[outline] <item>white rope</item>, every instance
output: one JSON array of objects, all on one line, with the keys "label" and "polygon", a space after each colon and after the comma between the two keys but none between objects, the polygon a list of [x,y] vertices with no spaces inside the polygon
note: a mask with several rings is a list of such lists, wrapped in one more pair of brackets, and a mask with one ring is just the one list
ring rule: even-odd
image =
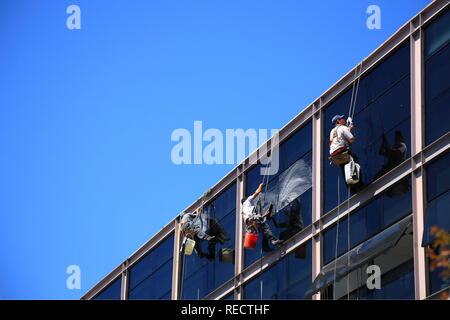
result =
[{"label": "white rope", "polygon": [[183,291],[184,276],[185,272],[185,264],[184,249],[185,245],[184,247],[183,243],[180,252],[180,256],[183,261],[182,264],[181,276],[180,285],[180,300],[182,299]]},{"label": "white rope", "polygon": [[[352,92],[349,110],[348,117],[353,118],[356,107],[357,96],[359,91],[360,77],[362,70],[362,62],[356,66],[355,71],[352,87]],[[333,299],[336,299],[336,284],[337,262],[338,249],[339,235],[340,211],[340,180],[338,174],[338,184],[337,188],[338,196],[338,206],[337,211],[338,217],[336,229],[336,236],[335,255],[334,268],[333,291]],[[350,251],[350,216],[349,212],[350,204],[349,197],[350,199],[350,186],[348,186],[347,207],[347,267],[351,266],[350,265],[350,255],[348,254]],[[347,278],[347,299],[349,299],[350,287],[350,276],[348,273]]]},{"label": "white rope", "polygon": [[338,175],[338,181],[337,179],[338,185],[337,183],[338,197],[338,205],[337,212],[338,216],[336,232],[336,237],[335,254],[334,269],[333,288],[333,298],[335,301],[336,297],[336,281],[337,261],[338,250],[339,232],[339,228],[340,216],[339,212],[340,194],[340,180]]},{"label": "white rope", "polygon": [[353,118],[356,107],[356,103],[359,90],[360,78],[360,77],[362,70],[362,62],[360,65],[360,69],[359,74],[357,80],[356,88],[355,90],[354,105],[351,117]]},{"label": "white rope", "polygon": [[348,117],[351,117],[352,115],[353,108],[353,104],[355,92],[355,80],[356,80],[358,65],[355,70],[354,78],[352,82],[352,91],[350,103],[348,114]]},{"label": "white rope", "polygon": [[[272,155],[270,155],[270,159],[266,167],[265,173],[263,177],[263,183],[265,187],[265,189],[262,202],[259,203],[260,210],[262,210],[262,205],[264,204],[266,197],[268,187],[269,183],[269,176],[268,178],[269,169],[271,165],[271,160]],[[262,244],[261,242],[260,257],[260,269],[259,274],[262,274],[263,262],[262,264],[263,255],[263,251]],[[260,298],[262,301],[263,297],[263,280],[261,276],[260,289]],[[261,196],[259,200],[261,201]],[[263,234],[262,237],[264,237]]]},{"label": "white rope", "polygon": [[[350,186],[348,186],[348,190],[347,207],[347,267],[349,271],[350,263],[350,253],[349,255],[350,249],[350,209],[350,200],[349,202],[350,194]],[[350,297],[349,295],[350,291],[350,272],[347,276],[347,298],[349,301]]]},{"label": "white rope", "polygon": [[[352,92],[348,116],[349,117],[353,118],[356,107],[357,95],[358,95],[360,80],[360,74],[362,71],[362,63],[359,63],[355,69],[355,73],[353,82],[352,87]],[[358,71],[359,68],[359,73]]]}]

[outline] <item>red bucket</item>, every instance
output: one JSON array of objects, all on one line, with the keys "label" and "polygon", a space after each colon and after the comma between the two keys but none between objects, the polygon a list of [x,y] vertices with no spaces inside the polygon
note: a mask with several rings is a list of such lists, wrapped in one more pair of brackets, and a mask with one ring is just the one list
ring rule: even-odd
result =
[{"label": "red bucket", "polygon": [[249,249],[253,249],[257,246],[256,245],[258,238],[258,233],[248,232],[247,232],[245,236],[244,243],[244,248]]}]

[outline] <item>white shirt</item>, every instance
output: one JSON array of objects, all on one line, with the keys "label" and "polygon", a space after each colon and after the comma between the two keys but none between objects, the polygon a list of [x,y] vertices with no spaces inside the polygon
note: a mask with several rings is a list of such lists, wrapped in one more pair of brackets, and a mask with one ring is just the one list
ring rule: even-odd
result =
[{"label": "white shirt", "polygon": [[343,147],[348,148],[349,144],[349,140],[354,138],[354,137],[350,130],[347,126],[343,125],[338,125],[330,131],[330,141],[332,141],[331,145],[330,146],[330,155],[338,149]]},{"label": "white shirt", "polygon": [[242,208],[244,221],[245,221],[253,215],[253,212],[256,205],[255,197],[253,195],[251,196],[250,196],[244,201],[243,206]]}]

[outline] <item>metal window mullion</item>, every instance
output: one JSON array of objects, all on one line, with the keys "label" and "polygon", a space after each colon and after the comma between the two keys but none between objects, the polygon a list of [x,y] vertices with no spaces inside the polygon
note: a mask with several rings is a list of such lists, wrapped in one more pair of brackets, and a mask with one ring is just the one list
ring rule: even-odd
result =
[{"label": "metal window mullion", "polygon": [[234,300],[242,300],[242,289],[239,285],[240,281],[240,275],[243,269],[244,265],[243,238],[243,228],[241,214],[242,207],[241,200],[244,196],[245,188],[245,179],[246,181],[245,173],[241,172],[242,166],[239,166],[236,171],[237,178],[236,181],[236,221],[235,244],[235,265],[234,284],[235,288],[234,293]]},{"label": "metal window mullion", "polygon": [[421,245],[424,228],[424,193],[423,156],[422,151],[424,144],[424,125],[423,116],[424,112],[423,95],[423,32],[421,28],[421,17],[420,15],[410,23],[411,32],[410,41],[410,47],[411,57],[410,61],[411,69],[411,133],[412,161],[411,165],[413,173],[412,178],[413,230],[414,276],[415,300],[426,299],[426,278],[425,255],[425,250]]},{"label": "metal window mullion", "polygon": [[121,296],[120,294],[121,300],[127,300],[128,298],[128,292],[129,276],[128,265],[128,261],[125,261],[123,265],[122,264],[122,269],[121,288]]},{"label": "metal window mullion", "polygon": [[179,223],[178,221],[175,221],[174,232],[174,241],[173,258],[172,281],[172,294],[171,296],[172,300],[178,300],[180,295],[180,290],[183,290],[180,287],[180,276],[182,269],[180,262],[181,261],[180,256],[180,248],[181,242],[180,244],[181,235]]},{"label": "metal window mullion", "polygon": [[[320,220],[322,212],[322,194],[323,190],[322,177],[322,151],[323,111],[320,109],[321,105],[320,99],[315,105],[318,109],[313,116],[312,150],[313,155],[312,166],[312,225],[312,254],[312,276],[311,283],[319,275],[321,267],[321,247],[320,234],[321,224]],[[313,295],[312,300],[320,300],[320,292]]]}]

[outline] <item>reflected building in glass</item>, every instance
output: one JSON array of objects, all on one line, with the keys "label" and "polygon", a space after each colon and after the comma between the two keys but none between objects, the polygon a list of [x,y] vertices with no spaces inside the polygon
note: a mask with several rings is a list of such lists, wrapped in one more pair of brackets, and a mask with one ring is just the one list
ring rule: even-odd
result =
[{"label": "reflected building in glass", "polygon": [[[185,221],[179,215],[95,286],[84,295],[83,299],[409,299],[433,299],[450,286],[450,279],[443,277],[442,270],[433,268],[434,229],[450,232],[450,1],[434,1],[401,28],[385,42],[280,130],[278,174],[265,178],[263,164],[249,160],[259,153],[254,153],[211,188],[210,192],[187,207],[185,212],[198,212],[192,218],[192,227],[197,228],[191,255],[185,250]],[[354,128],[355,142],[351,147],[354,157],[361,166],[361,181],[356,185],[346,185],[340,168],[330,164],[328,157],[331,120],[334,115],[348,115],[356,78],[359,82],[354,111]],[[283,240],[282,245],[274,245],[260,232],[254,249],[243,248],[246,229],[242,216],[242,200],[253,194],[264,179],[268,186],[257,206],[263,211],[272,204],[272,216],[267,219],[268,228],[275,238]],[[378,287],[367,285],[372,281],[378,281]]]}]

